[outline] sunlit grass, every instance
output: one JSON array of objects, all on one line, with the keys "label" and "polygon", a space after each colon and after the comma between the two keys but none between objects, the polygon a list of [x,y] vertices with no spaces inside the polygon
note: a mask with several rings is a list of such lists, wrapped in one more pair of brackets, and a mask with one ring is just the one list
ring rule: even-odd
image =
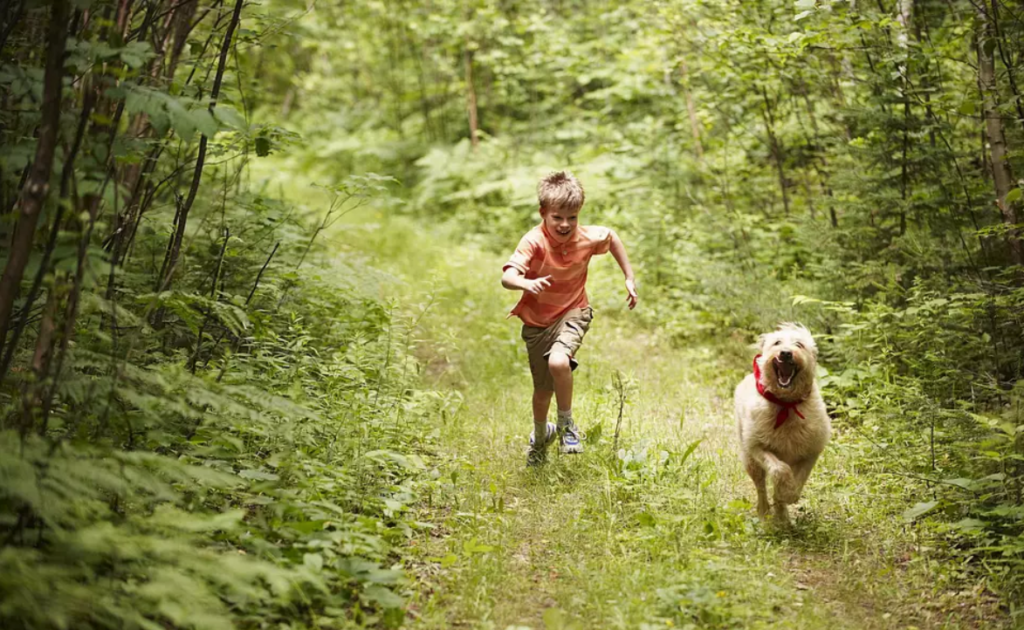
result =
[{"label": "sunlit grass", "polygon": [[[442,488],[420,517],[437,525],[432,534],[412,541],[408,562],[414,576],[409,624],[416,627],[582,627],[619,628],[652,627],[957,627],[970,621],[975,594],[952,597],[941,586],[948,575],[917,542],[914,529],[899,518],[908,498],[894,480],[874,473],[842,425],[810,481],[791,532],[779,531],[756,520],[751,504],[754,490],[738,460],[731,404],[732,387],[742,376],[752,353],[743,340],[724,336],[678,348],[657,330],[645,329],[619,305],[620,282],[613,265],[594,260],[590,287],[598,316],[581,352],[574,407],[577,421],[589,435],[586,454],[576,457],[552,455],[550,463],[535,470],[525,466],[526,441],[530,428],[530,382],[517,321],[503,319],[516,296],[499,288],[500,257],[465,246],[453,246],[442,228],[428,234],[394,218],[366,235],[375,251],[389,253],[397,283],[390,289],[411,303],[430,306],[417,321],[417,352],[427,379],[461,389],[465,405],[442,426]],[[618,444],[614,439],[621,395],[625,396]]]}]

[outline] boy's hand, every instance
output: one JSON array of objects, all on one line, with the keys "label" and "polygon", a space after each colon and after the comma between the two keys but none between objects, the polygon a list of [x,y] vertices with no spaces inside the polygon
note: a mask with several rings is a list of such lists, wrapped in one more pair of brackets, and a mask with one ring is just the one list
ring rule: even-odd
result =
[{"label": "boy's hand", "polygon": [[634,279],[630,278],[625,280],[625,284],[628,295],[627,298],[628,306],[630,310],[634,309],[638,301],[638,296],[635,285]]},{"label": "boy's hand", "polygon": [[551,285],[550,275],[534,279],[525,279],[523,282],[523,290],[534,295],[538,295]]}]

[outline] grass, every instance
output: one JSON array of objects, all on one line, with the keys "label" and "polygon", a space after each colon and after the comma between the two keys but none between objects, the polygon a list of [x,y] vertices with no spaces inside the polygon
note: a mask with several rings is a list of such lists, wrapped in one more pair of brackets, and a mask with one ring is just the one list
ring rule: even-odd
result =
[{"label": "grass", "polygon": [[[440,228],[424,239],[422,229],[399,220],[386,221],[359,239],[360,246],[381,256],[374,264],[389,266],[400,283],[383,288],[411,308],[417,321],[415,345],[427,380],[462,391],[463,406],[439,427],[443,449],[435,458],[442,481],[417,518],[434,524],[432,531],[409,540],[406,562],[411,575],[408,628],[768,628],[900,628],[993,627],[1007,624],[983,586],[968,581],[972,574],[950,565],[900,516],[913,499],[899,479],[884,475],[862,452],[862,440],[837,422],[834,439],[813,475],[789,533],[761,524],[752,509],[753,488],[737,458],[730,390],[742,376],[752,354],[745,340],[725,337],[677,348],[655,330],[642,329],[618,303],[624,296],[613,262],[599,258],[592,265],[591,295],[598,315],[581,351],[574,412],[588,436],[583,456],[556,456],[540,468],[525,467],[526,438],[530,429],[529,376],[517,321],[502,319],[517,297],[498,286],[501,258],[452,241]],[[623,402],[619,439],[614,438]]]},{"label": "grass", "polygon": [[459,392],[461,407],[436,419],[441,448],[428,459],[440,480],[419,505],[416,519],[432,526],[410,537],[402,555],[409,576],[406,628],[945,628],[1009,626],[993,597],[971,569],[950,564],[937,545],[900,516],[915,500],[913,484],[886,474],[861,437],[837,420],[833,440],[813,473],[789,533],[763,525],[753,514],[753,487],[738,461],[730,392],[748,367],[752,353],[745,340],[722,335],[679,347],[626,311],[619,273],[609,257],[594,260],[588,287],[597,316],[580,354],[574,412],[588,436],[584,455],[554,456],[543,468],[525,467],[526,441],[530,428],[530,379],[518,321],[503,318],[518,296],[499,287],[501,257],[477,249],[443,228],[368,212],[328,237],[356,272],[362,260],[391,274],[356,280],[377,289],[394,307],[406,333],[394,341],[414,351],[423,378],[434,388]]}]

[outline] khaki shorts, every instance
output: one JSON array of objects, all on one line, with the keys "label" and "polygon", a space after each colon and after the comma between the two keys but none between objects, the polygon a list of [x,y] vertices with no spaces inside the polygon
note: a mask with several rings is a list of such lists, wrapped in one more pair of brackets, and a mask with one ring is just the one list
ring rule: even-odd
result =
[{"label": "khaki shorts", "polygon": [[569,355],[571,368],[575,370],[578,365],[575,355],[580,346],[593,318],[593,310],[589,307],[571,309],[550,327],[543,328],[524,325],[522,329],[522,337],[526,344],[535,391],[554,391],[554,382],[548,366],[548,357],[554,350]]}]

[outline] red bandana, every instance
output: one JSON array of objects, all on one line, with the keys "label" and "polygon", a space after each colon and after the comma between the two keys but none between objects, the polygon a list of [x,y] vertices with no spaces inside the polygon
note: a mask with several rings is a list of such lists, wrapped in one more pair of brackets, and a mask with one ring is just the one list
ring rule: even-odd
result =
[{"label": "red bandana", "polygon": [[759,394],[767,400],[781,407],[776,417],[774,428],[779,428],[789,418],[789,410],[791,409],[802,419],[806,418],[799,410],[797,406],[804,401],[786,402],[781,400],[771,392],[766,390],[761,381],[761,374],[758,360],[762,355],[758,354],[754,359],[753,364],[753,371],[755,378],[756,387]]}]

